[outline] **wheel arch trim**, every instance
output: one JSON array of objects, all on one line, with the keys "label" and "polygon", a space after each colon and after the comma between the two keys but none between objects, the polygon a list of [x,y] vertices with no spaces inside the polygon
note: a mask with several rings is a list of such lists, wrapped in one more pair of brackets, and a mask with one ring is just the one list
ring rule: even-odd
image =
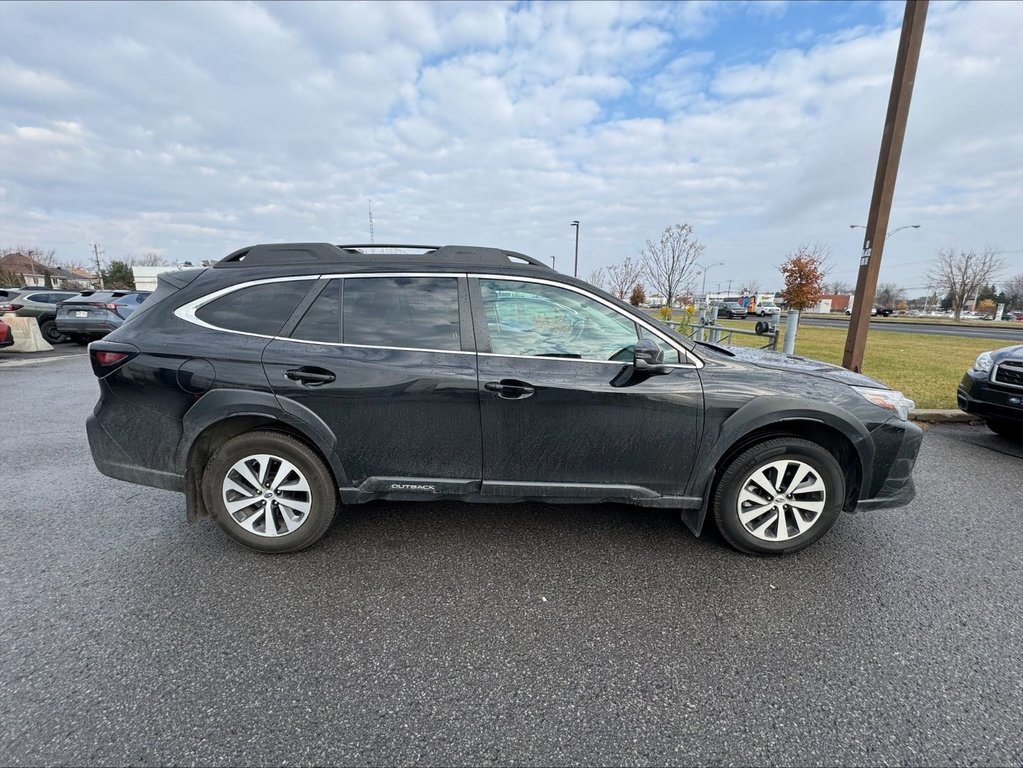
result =
[{"label": "wheel arch trim", "polygon": [[[875,450],[869,433],[864,425],[851,414],[835,406],[819,402],[808,408],[806,399],[785,397],[763,397],[752,400],[725,419],[709,447],[705,434],[704,448],[691,476],[688,495],[702,496],[704,503],[697,509],[682,510],[683,521],[697,536],[701,531],[710,505],[713,486],[723,467],[721,462],[772,432],[782,435],[791,429],[791,435],[804,436],[800,431],[808,426],[822,427],[843,436],[853,449],[859,465],[860,489],[871,487],[873,462]],[[751,433],[761,433],[765,436],[750,438]]]},{"label": "wheel arch trim", "polygon": [[182,419],[182,435],[175,456],[176,467],[183,474],[187,473],[193,451],[201,437],[219,424],[247,419],[259,419],[279,423],[305,440],[319,452],[327,463],[340,487],[348,485],[348,477],[335,451],[336,437],[322,419],[309,409],[292,400],[277,397],[270,393],[250,390],[216,389],[204,394]]}]

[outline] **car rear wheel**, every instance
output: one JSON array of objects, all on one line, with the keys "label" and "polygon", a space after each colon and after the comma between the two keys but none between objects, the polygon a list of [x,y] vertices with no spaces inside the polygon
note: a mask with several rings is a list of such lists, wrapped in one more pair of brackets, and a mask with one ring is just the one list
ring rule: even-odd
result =
[{"label": "car rear wheel", "polygon": [[782,437],[769,440],[745,450],[731,461],[719,478],[713,500],[714,519],[723,537],[736,549],[752,554],[778,555],[801,550],[824,536],[837,519],[844,505],[845,493],[845,478],[835,458],[819,444],[798,437]]},{"label": "car rear wheel", "polygon": [[55,320],[46,320],[40,323],[40,331],[45,341],[51,344],[57,344],[65,342],[68,337],[57,329]]},{"label": "car rear wheel", "polygon": [[202,483],[204,500],[219,527],[240,544],[264,552],[292,552],[310,546],[324,534],[333,520],[338,504],[337,490],[331,472],[316,453],[300,440],[282,433],[261,430],[242,434],[227,441],[214,455],[207,466]]}]

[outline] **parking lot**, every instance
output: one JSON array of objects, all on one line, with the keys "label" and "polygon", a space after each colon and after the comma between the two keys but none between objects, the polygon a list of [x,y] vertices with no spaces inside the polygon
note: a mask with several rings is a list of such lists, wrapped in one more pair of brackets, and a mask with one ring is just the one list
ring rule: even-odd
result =
[{"label": "parking lot", "polygon": [[953,425],[928,428],[915,474],[919,496],[908,508],[843,517],[828,537],[809,550],[779,560],[740,556],[711,534],[695,539],[672,512],[614,505],[580,506],[374,503],[345,508],[321,544],[295,555],[264,556],[239,548],[207,520],[187,525],[183,496],[106,479],[92,465],[83,425],[99,394],[83,350],[62,344],[54,354],[0,360],[4,439],[0,443],[0,503],[6,523],[0,545],[1,765],[241,764],[689,764],[1006,765],[1023,763],[1019,724],[1023,719],[1023,449],[976,426]]}]

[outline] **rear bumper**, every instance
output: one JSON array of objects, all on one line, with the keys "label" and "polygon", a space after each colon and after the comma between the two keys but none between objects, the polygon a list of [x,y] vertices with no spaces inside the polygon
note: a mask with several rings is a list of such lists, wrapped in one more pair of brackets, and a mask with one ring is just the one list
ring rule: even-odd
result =
[{"label": "rear bumper", "polygon": [[874,489],[869,498],[860,498],[851,511],[857,511],[897,507],[909,504],[915,498],[915,486],[911,474],[921,446],[923,433],[920,427],[910,422],[888,422],[872,432],[876,450],[873,471]]},{"label": "rear bumper", "polygon": [[56,323],[58,330],[66,334],[75,334],[95,336],[105,335],[116,329],[119,325],[103,320],[91,318],[78,318],[57,316]]},{"label": "rear bumper", "polygon": [[125,481],[167,490],[184,492],[185,486],[183,475],[142,466],[125,451],[118,444],[102,425],[96,414],[87,419],[86,426],[88,441],[94,462],[98,470],[106,476]]}]

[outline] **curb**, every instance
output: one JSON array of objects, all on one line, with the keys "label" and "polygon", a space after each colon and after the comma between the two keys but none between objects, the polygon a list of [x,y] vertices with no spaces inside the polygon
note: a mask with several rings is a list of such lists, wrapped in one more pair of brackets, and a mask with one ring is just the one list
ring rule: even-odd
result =
[{"label": "curb", "polygon": [[914,422],[933,424],[950,423],[970,423],[982,421],[977,417],[959,410],[929,409],[917,409],[911,411],[909,415],[910,420]]}]

